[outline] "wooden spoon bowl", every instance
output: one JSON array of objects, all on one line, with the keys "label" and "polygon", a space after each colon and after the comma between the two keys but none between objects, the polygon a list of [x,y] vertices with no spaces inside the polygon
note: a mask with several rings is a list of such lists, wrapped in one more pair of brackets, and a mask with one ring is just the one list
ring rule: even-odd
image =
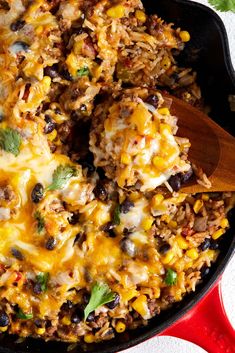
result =
[{"label": "wooden spoon bowl", "polygon": [[210,189],[196,183],[195,179],[186,184],[181,189],[182,192],[190,193],[203,192],[235,191],[235,138],[232,136],[202,112],[181,100],[165,93],[164,96],[172,99],[171,114],[177,116],[179,129],[176,135],[189,138],[191,145],[189,152],[189,160],[199,167],[201,167],[209,179],[212,185]]}]

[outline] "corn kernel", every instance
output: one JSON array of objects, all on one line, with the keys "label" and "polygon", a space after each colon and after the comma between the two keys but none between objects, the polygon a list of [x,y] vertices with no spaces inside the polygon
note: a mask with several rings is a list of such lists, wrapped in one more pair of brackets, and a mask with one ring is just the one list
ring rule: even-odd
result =
[{"label": "corn kernel", "polygon": [[162,259],[162,263],[166,265],[167,264],[168,264],[173,260],[174,256],[174,252],[172,251],[168,251],[168,252]]},{"label": "corn kernel", "polygon": [[116,332],[121,333],[125,331],[126,327],[125,323],[124,323],[120,321],[118,321],[115,328]]},{"label": "corn kernel", "polygon": [[188,31],[180,31],[179,35],[182,41],[184,42],[188,42],[190,39],[190,35]]},{"label": "corn kernel", "polygon": [[217,252],[214,250],[208,249],[210,250],[207,250],[206,254],[209,258],[210,261],[214,261],[216,258]]},{"label": "corn kernel", "polygon": [[199,255],[197,249],[195,248],[191,248],[193,249],[190,249],[186,251],[186,255],[192,259],[192,260],[196,260],[197,259]]},{"label": "corn kernel", "polygon": [[108,9],[106,13],[109,17],[114,18],[120,18],[124,17],[125,13],[125,7],[121,5],[117,5],[115,6],[114,6]]},{"label": "corn kernel", "polygon": [[157,194],[155,195],[154,195],[151,201],[152,207],[155,207],[160,205],[164,199],[164,196],[161,194]]},{"label": "corn kernel", "polygon": [[196,200],[196,202],[194,204],[193,209],[196,214],[198,214],[198,213],[201,209],[202,208],[204,203],[203,202],[202,200]]},{"label": "corn kernel", "polygon": [[220,229],[218,230],[212,234],[212,239],[215,240],[216,240],[223,235],[225,231],[223,230],[225,229]]},{"label": "corn kernel", "polygon": [[61,321],[62,324],[68,326],[72,323],[71,322],[70,319],[66,316],[64,316]]},{"label": "corn kernel", "polygon": [[129,195],[129,199],[134,202],[135,201],[137,201],[140,197],[140,196],[139,192],[133,192]]},{"label": "corn kernel", "polygon": [[172,133],[170,125],[168,124],[161,123],[160,126],[160,134],[168,133]]},{"label": "corn kernel", "polygon": [[44,87],[44,88],[48,89],[50,86],[51,82],[51,78],[48,76],[44,76],[42,82],[42,83]]},{"label": "corn kernel", "polygon": [[147,298],[146,296],[142,294],[132,303],[132,308],[136,311],[143,317],[144,317],[149,314],[148,313]]},{"label": "corn kernel", "polygon": [[52,132],[47,135],[48,140],[52,141],[56,138],[57,134],[57,131],[54,129]]},{"label": "corn kernel", "polygon": [[168,224],[169,224],[169,226],[173,228],[177,228],[177,224],[178,225],[176,221],[171,220]]},{"label": "corn kernel", "polygon": [[226,228],[229,226],[229,223],[227,218],[225,218],[221,220],[220,225],[221,227],[225,229]]},{"label": "corn kernel", "polygon": [[140,10],[136,10],[135,13],[135,15],[136,19],[144,23],[146,20],[146,16],[144,12]]},{"label": "corn kernel", "polygon": [[131,156],[128,154],[124,152],[121,154],[121,163],[122,163],[127,165],[131,163]]},{"label": "corn kernel", "polygon": [[159,108],[158,111],[159,114],[164,115],[170,115],[170,112],[168,108]]},{"label": "corn kernel", "polygon": [[35,32],[38,36],[39,35],[43,32],[44,29],[42,25],[40,25],[36,27]]},{"label": "corn kernel", "polygon": [[170,61],[169,57],[164,57],[161,62],[160,64],[162,65],[160,66],[166,70],[168,70],[171,66],[171,59]]},{"label": "corn kernel", "polygon": [[39,335],[43,335],[45,333],[45,329],[43,326],[42,328],[38,328],[36,329],[36,333]]},{"label": "corn kernel", "polygon": [[178,245],[180,248],[180,249],[184,250],[188,249],[188,243],[184,238],[184,237],[180,235],[176,237],[176,241]]},{"label": "corn kernel", "polygon": [[94,341],[94,335],[92,334],[86,334],[84,337],[84,341],[87,343],[93,343]]},{"label": "corn kernel", "polygon": [[202,195],[202,200],[204,201],[208,201],[209,199],[209,195],[205,193],[203,194]]},{"label": "corn kernel", "polygon": [[156,156],[154,156],[152,161],[154,165],[158,170],[162,171],[166,169],[167,167],[167,163],[162,157]]},{"label": "corn kernel", "polygon": [[8,328],[8,326],[3,326],[5,327],[0,327],[0,332],[6,332]]},{"label": "corn kernel", "polygon": [[158,299],[159,298],[161,293],[160,288],[156,287],[157,288],[153,288],[153,298]]},{"label": "corn kernel", "polygon": [[170,216],[165,214],[166,215],[162,215],[161,220],[167,223],[169,223],[171,219],[170,220]]},{"label": "corn kernel", "polygon": [[143,219],[141,224],[144,230],[146,231],[150,230],[154,221],[155,220],[151,217],[147,217]]}]

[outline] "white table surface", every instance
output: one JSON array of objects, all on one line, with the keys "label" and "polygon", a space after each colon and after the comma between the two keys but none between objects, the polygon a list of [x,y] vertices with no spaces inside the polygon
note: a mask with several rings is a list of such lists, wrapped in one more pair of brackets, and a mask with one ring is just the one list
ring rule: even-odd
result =
[{"label": "white table surface", "polygon": [[[123,353],[190,353],[205,353],[206,351],[199,347],[193,344],[183,340],[171,337],[163,336],[161,337],[156,337],[145,342],[133,348],[123,351]],[[223,300],[226,312],[229,319],[235,329],[235,255],[227,267],[224,273],[222,281],[222,288]],[[224,13],[218,12],[224,23],[228,34],[229,40],[230,49],[233,65],[235,68],[235,14],[231,12]],[[203,4],[208,5],[207,0],[194,0]]]}]

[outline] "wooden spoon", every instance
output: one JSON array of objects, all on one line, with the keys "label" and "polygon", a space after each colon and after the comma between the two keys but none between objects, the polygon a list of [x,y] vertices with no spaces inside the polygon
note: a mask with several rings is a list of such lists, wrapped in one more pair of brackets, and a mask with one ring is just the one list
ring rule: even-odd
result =
[{"label": "wooden spoon", "polygon": [[189,160],[193,162],[197,166],[202,168],[211,182],[212,186],[208,189],[196,183],[196,179],[190,181],[181,188],[180,190],[187,193],[206,192],[235,191],[235,138],[228,133],[206,115],[192,106],[177,98],[164,93],[164,96],[172,99],[171,114],[177,116],[179,129],[176,135],[189,138],[191,145],[189,152]]}]

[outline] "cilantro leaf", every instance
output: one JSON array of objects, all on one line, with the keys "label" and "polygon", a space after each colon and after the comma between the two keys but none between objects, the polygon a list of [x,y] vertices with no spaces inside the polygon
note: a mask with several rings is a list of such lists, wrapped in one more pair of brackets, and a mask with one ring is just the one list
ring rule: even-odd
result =
[{"label": "cilantro leaf", "polygon": [[26,314],[19,308],[18,313],[17,311],[16,316],[19,320],[20,319],[26,320],[31,319],[33,318],[33,314]]},{"label": "cilantro leaf", "polygon": [[78,77],[87,76],[90,74],[89,68],[85,66],[84,67],[78,70],[77,73]]},{"label": "cilantro leaf", "polygon": [[174,270],[170,269],[168,269],[167,272],[165,279],[165,283],[170,286],[176,284],[177,280],[177,274]]},{"label": "cilantro leaf", "polygon": [[235,0],[208,0],[211,5],[215,7],[215,9],[223,12],[228,11],[230,11],[235,12]]},{"label": "cilantro leaf", "polygon": [[116,206],[113,213],[112,223],[115,225],[120,225],[120,215],[121,209],[120,211],[120,206],[119,204],[117,205]]},{"label": "cilantro leaf", "polygon": [[84,313],[84,320],[86,321],[87,318],[90,313],[99,307],[112,301],[115,299],[115,293],[112,293],[110,289],[107,284],[103,283],[98,283],[98,282],[94,284],[94,285],[91,292],[91,296],[89,302],[85,308]]},{"label": "cilantro leaf", "polygon": [[0,148],[1,148],[7,152],[11,153],[15,156],[17,156],[19,153],[21,142],[22,139],[21,138],[20,134],[15,130],[11,128],[7,127],[8,128],[0,128]]},{"label": "cilantro leaf", "polygon": [[41,288],[42,292],[45,292],[47,289],[47,285],[49,278],[49,273],[41,273],[37,275],[36,278],[36,282],[39,283]]},{"label": "cilantro leaf", "polygon": [[70,178],[77,175],[77,171],[75,167],[70,165],[61,165],[57,167],[53,174],[52,179],[52,183],[45,189],[47,190],[51,190],[51,191],[63,188]]},{"label": "cilantro leaf", "polygon": [[36,211],[34,215],[34,217],[37,221],[38,222],[37,225],[37,229],[38,233],[41,233],[45,226],[45,221],[40,212],[38,211]]}]

